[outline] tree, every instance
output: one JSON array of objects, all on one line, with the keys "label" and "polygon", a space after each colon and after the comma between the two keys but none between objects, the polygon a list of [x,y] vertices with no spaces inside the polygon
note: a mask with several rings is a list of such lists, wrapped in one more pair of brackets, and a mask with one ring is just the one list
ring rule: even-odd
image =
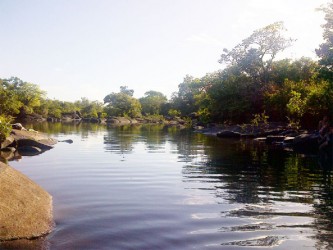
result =
[{"label": "tree", "polygon": [[235,66],[242,72],[250,76],[256,84],[263,84],[269,82],[269,74],[273,61],[278,53],[282,51],[291,45],[292,39],[283,37],[282,33],[285,29],[282,22],[276,22],[263,28],[254,31],[251,36],[245,39],[231,50],[224,49],[219,62],[224,63],[228,65]]},{"label": "tree", "polygon": [[300,57],[302,58],[296,60],[286,59],[281,60],[273,62],[271,67],[270,78],[270,82],[277,86],[281,87],[286,79],[294,81],[309,81],[316,75],[318,68],[318,63],[310,58],[304,57]]},{"label": "tree", "polygon": [[325,29],[324,30],[323,37],[325,42],[320,45],[318,49],[316,49],[316,53],[320,59],[319,63],[321,66],[321,73],[323,77],[333,82],[333,1],[329,3],[326,6],[319,9],[325,13],[325,17],[324,18],[326,22],[326,23],[321,26]]},{"label": "tree", "polygon": [[34,112],[34,108],[39,107],[41,103],[41,99],[45,97],[46,93],[45,91],[41,90],[39,86],[35,84],[22,81],[22,80],[16,77],[14,77],[4,80],[6,84],[8,90],[13,92],[17,99],[21,104],[20,109],[20,115],[30,114]]},{"label": "tree", "polygon": [[203,86],[201,80],[188,75],[186,75],[186,76],[183,81],[183,82],[178,85],[178,92],[174,93],[171,99],[172,105],[172,109],[178,110],[180,111],[182,115],[188,115],[193,112],[197,111],[198,107],[196,103],[195,96],[201,92]]},{"label": "tree", "polygon": [[110,116],[125,116],[136,117],[141,115],[141,105],[139,101],[135,98],[128,94],[133,94],[133,92],[127,92],[122,90],[125,90],[121,88],[119,93],[114,93],[114,92],[104,97],[104,104],[108,104],[107,105],[105,109],[106,113]]},{"label": "tree", "polygon": [[150,90],[152,91],[147,91],[143,97],[138,100],[140,101],[142,108],[142,112],[145,114],[155,114],[157,115],[161,113],[162,107],[167,101],[167,97],[162,93],[157,91]]},{"label": "tree", "polygon": [[19,100],[17,94],[13,91],[12,87],[6,80],[0,79],[0,115],[8,116],[12,116],[18,114],[22,105],[22,104]]},{"label": "tree", "polygon": [[122,93],[132,97],[134,93],[134,90],[132,89],[128,89],[128,87],[126,86],[120,86],[120,93]]}]

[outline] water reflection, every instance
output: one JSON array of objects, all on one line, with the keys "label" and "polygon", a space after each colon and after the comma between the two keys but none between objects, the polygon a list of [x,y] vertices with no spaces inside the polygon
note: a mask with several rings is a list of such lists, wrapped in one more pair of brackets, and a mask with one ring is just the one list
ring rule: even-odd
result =
[{"label": "water reflection", "polygon": [[[329,168],[321,168],[317,157],[298,154],[281,148],[258,143],[252,140],[227,140],[193,133],[189,130],[180,130],[174,127],[144,125],[111,127],[88,123],[54,124],[32,125],[35,130],[47,132],[56,137],[81,138],[80,142],[69,145],[61,145],[66,151],[61,151],[62,157],[55,157],[54,166],[49,166],[53,175],[47,181],[60,209],[56,207],[56,211],[67,211],[66,215],[61,214],[56,231],[45,239],[34,242],[37,250],[40,247],[59,249],[88,249],[85,244],[88,240],[92,250],[109,246],[124,248],[148,249],[155,248],[173,249],[200,248],[223,248],[271,247],[296,249],[302,247],[317,249],[333,249],[333,198],[332,173]],[[8,249],[16,243],[0,244]],[[114,155],[123,156],[120,162]],[[64,156],[67,160],[61,161]]]},{"label": "water reflection", "polygon": [[[244,141],[224,140],[212,137],[203,137],[199,135],[195,135],[190,139],[194,141],[187,142],[188,148],[184,147],[184,143],[179,144],[179,150],[187,160],[194,155],[206,155],[202,161],[193,160],[185,166],[183,172],[186,181],[213,182],[211,189],[215,191],[215,195],[221,203],[227,202],[245,205],[236,209],[222,212],[222,216],[231,217],[254,219],[254,223],[231,227],[223,227],[222,232],[235,231],[239,232],[267,230],[274,234],[282,228],[287,229],[297,229],[294,233],[308,232],[304,229],[310,228],[317,233],[313,236],[311,232],[305,233],[307,237],[317,239],[315,247],[333,247],[332,228],[333,211],[331,175],[330,169],[320,169],[317,157],[300,155],[292,152],[252,141]],[[254,240],[234,241],[223,243],[223,245],[252,246],[273,246],[288,238],[287,234],[276,237],[272,235]],[[198,150],[198,142],[204,145]],[[205,149],[203,154],[200,150]],[[194,149],[191,145],[195,145]]]},{"label": "water reflection", "polygon": [[92,136],[98,132],[105,130],[106,125],[104,125],[93,123],[86,123],[78,121],[73,121],[71,122],[62,122],[64,123],[56,122],[54,123],[48,122],[32,123],[24,124],[24,127],[28,129],[32,129],[46,133],[58,137],[59,135],[64,136],[76,135],[80,135],[82,139],[88,139],[88,138],[91,134]]},{"label": "water reflection", "polygon": [[[270,146],[250,140],[238,141],[221,139],[192,133],[187,130],[172,129],[162,126],[137,126],[133,128],[129,126],[110,130],[104,138],[106,151],[126,153],[132,152],[138,142],[144,141],[147,152],[163,150],[167,142],[171,143],[178,155],[178,161],[185,164],[182,171],[184,183],[189,183],[189,188],[213,191],[217,203],[244,204],[236,209],[221,212],[221,217],[229,217],[246,218],[251,223],[237,226],[221,227],[220,232],[250,232],[267,231],[273,234],[279,232],[277,236],[271,235],[253,240],[232,241],[221,243],[223,245],[252,246],[275,246],[288,239],[288,234],[281,233],[280,230],[290,231],[296,236],[303,232],[306,238],[316,239],[316,247],[333,247],[332,231],[333,207],[332,201],[333,195],[331,181],[331,170],[321,169],[316,156],[307,156],[288,151],[278,147]],[[197,204],[204,201],[204,197],[188,200],[189,204]],[[314,236],[311,231],[317,232]]]}]

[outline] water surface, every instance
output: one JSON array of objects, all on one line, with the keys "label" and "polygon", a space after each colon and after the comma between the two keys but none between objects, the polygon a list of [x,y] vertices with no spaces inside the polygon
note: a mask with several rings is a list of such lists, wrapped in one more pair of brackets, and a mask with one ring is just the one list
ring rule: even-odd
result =
[{"label": "water surface", "polygon": [[47,124],[33,125],[34,129],[47,132],[58,140],[73,139],[74,144],[58,143],[55,148],[38,156],[24,158],[9,164],[24,173],[43,187],[53,196],[56,227],[52,233],[44,238],[31,241],[14,241],[0,244],[0,248],[7,249],[248,249],[263,249],[267,248],[280,249],[333,249],[333,201],[333,193],[331,172],[319,166],[317,156],[307,156],[247,140],[240,141],[226,140],[165,126],[138,126],[110,127],[91,124]]}]

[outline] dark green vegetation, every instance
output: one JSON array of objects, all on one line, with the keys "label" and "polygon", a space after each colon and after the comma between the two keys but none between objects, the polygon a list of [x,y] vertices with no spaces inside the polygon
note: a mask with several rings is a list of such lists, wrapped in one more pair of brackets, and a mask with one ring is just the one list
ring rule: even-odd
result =
[{"label": "dark green vegetation", "polygon": [[112,93],[105,96],[104,103],[97,101],[90,101],[86,98],[73,102],[65,102],[46,98],[46,93],[40,89],[38,85],[26,82],[14,77],[7,79],[0,79],[0,129],[2,137],[7,134],[6,125],[12,118],[21,118],[31,114],[47,117],[59,118],[66,114],[80,114],[80,118],[101,118],[113,116],[126,116],[130,117],[151,116],[194,116],[202,123],[216,122],[245,123],[250,121],[257,117],[265,117],[270,121],[284,121],[296,126],[313,127],[323,115],[333,114],[333,35],[332,31],[333,21],[333,2],[321,9],[325,14],[325,20],[323,36],[325,42],[316,50],[319,60],[315,61],[309,58],[302,58],[295,60],[288,59],[276,60],[277,55],[292,44],[293,40],[284,36],[285,29],[282,22],[277,22],[255,31],[247,38],[230,50],[224,49],[219,62],[225,66],[223,70],[207,74],[201,78],[186,76],[169,101],[163,93],[151,90],[145,93],[144,97],[137,99],[133,97],[134,91],[123,85],[118,93]]}]

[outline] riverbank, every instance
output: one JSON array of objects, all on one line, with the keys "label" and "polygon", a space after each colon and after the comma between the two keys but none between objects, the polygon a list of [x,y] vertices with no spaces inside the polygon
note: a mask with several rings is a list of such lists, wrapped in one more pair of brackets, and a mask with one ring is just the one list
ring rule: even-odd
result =
[{"label": "riverbank", "polygon": [[0,157],[7,161],[19,158],[22,156],[31,156],[40,154],[48,150],[52,149],[57,142],[54,138],[49,138],[46,134],[33,130],[27,130],[20,124],[13,124],[13,128],[10,134],[0,145]]},{"label": "riverbank", "polygon": [[[54,225],[52,212],[53,208],[52,203],[52,196],[40,186],[21,173],[0,160],[0,242],[4,241],[22,239],[33,239],[49,233],[53,229]],[[25,156],[30,156],[42,153],[52,148],[58,142],[45,134],[32,130],[28,131],[19,124],[14,124],[11,133],[0,145],[0,156],[5,162]]]},{"label": "riverbank", "polygon": [[250,124],[238,125],[231,125],[219,124],[207,127],[199,127],[195,128],[195,131],[203,134],[212,136],[216,136],[220,138],[241,139],[252,139],[260,142],[264,142],[268,144],[273,144],[282,146],[294,150],[298,152],[310,154],[318,154],[319,146],[318,142],[319,138],[318,132],[301,129],[297,130],[297,129],[290,128],[287,124],[281,123],[268,123],[255,126]]}]

